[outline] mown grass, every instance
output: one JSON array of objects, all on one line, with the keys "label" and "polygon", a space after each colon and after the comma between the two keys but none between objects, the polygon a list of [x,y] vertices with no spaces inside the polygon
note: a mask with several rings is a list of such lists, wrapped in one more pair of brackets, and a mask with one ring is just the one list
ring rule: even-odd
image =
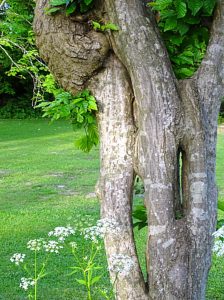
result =
[{"label": "mown grass", "polygon": [[[70,125],[63,122],[56,123],[49,126],[47,122],[43,120],[30,121],[2,120],[0,124],[0,231],[0,255],[1,259],[0,282],[0,300],[25,299],[25,295],[18,286],[20,279],[25,274],[8,261],[10,257],[15,252],[28,253],[25,246],[28,240],[46,236],[48,232],[57,226],[75,225],[83,216],[91,215],[96,221],[99,217],[99,204],[95,198],[87,198],[86,195],[93,192],[99,173],[98,149],[93,150],[89,155],[75,149],[73,143],[76,133],[73,132]],[[55,258],[50,267],[52,271],[42,282],[40,289],[40,299],[50,300],[75,299],[85,299],[84,290],[74,282],[73,278],[67,276],[69,269],[73,262],[68,254],[61,257]],[[105,266],[105,259],[102,253],[100,262]],[[104,282],[109,280],[105,277]]]},{"label": "mown grass", "polygon": [[[214,256],[213,258],[211,270],[210,270],[208,283],[207,290],[207,299],[210,300],[224,300],[224,258],[219,258]],[[224,201],[224,132],[218,135],[217,152],[216,176],[217,180],[218,190],[219,196],[219,200]],[[218,213],[218,218],[220,219],[224,219],[224,212],[223,212],[219,210]]]},{"label": "mown grass", "polygon": [[[40,237],[46,237],[47,233],[57,226],[74,225],[83,217],[90,214],[96,221],[99,217],[99,202],[92,196],[99,172],[98,149],[94,149],[89,155],[75,149],[73,145],[74,138],[80,133],[74,133],[68,123],[60,122],[50,125],[44,120],[0,120],[0,247],[1,266],[0,271],[0,300],[20,300],[25,299],[25,295],[18,286],[20,279],[24,274],[9,261],[10,256],[16,252],[29,253],[25,246],[28,240]],[[70,254],[66,253],[62,256],[58,256],[50,264],[51,273],[41,282],[39,299],[50,300],[69,300],[76,299],[85,300],[84,289],[77,284],[72,277],[67,276],[72,262]],[[210,274],[208,288],[208,300],[224,299],[223,285],[224,275],[224,264],[222,259],[215,259]],[[217,153],[217,176],[220,198],[224,193],[224,156],[224,135],[220,135]],[[137,233],[137,243],[142,264],[144,266],[144,230]],[[101,282],[102,286],[108,287],[110,282],[106,273]],[[106,266],[105,257],[103,251],[99,258],[99,265]],[[101,299],[98,295],[93,300]],[[81,238],[79,242],[85,247]]]}]

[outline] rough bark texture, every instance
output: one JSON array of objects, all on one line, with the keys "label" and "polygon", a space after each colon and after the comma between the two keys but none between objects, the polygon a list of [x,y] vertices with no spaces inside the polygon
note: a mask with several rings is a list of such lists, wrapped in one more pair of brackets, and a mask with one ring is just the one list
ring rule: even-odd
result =
[{"label": "rough bark texture", "polygon": [[[120,230],[119,237],[112,234],[107,235],[105,242],[108,259],[114,254],[126,254],[133,258],[134,266],[129,275],[116,278],[116,299],[123,300],[167,299],[171,300],[188,299],[197,300],[205,299],[205,288],[211,257],[212,238],[211,233],[215,230],[216,213],[215,156],[217,117],[221,97],[224,93],[224,1],[219,2],[213,25],[209,47],[201,66],[193,78],[178,82],[174,76],[166,51],[160,37],[152,15],[148,12],[140,0],[106,0],[95,8],[94,14],[102,16],[102,6],[106,13],[104,17],[119,26],[119,31],[109,35],[93,31],[87,23],[62,16],[46,16],[43,12],[47,0],[38,0],[34,26],[37,36],[37,42],[41,55],[48,63],[53,73],[64,87],[74,92],[86,86],[91,89],[98,101],[99,111],[99,124],[101,140],[101,169],[99,185],[99,193],[101,200],[102,217],[114,217],[119,224]],[[134,242],[131,215],[133,179],[135,173],[143,179],[145,188],[145,202],[147,209],[149,227],[146,258],[148,279],[145,284],[140,268]],[[180,185],[180,168],[182,173],[182,184]],[[182,156],[182,168],[178,163]],[[111,273],[112,279],[116,275]]]},{"label": "rough bark texture", "polygon": [[[101,142],[100,148],[101,164],[100,180],[98,186],[100,193],[100,197],[102,200],[101,210],[103,218],[116,218],[120,228],[119,235],[115,235],[108,233],[105,239],[105,244],[107,251],[108,259],[114,254],[121,254],[130,256],[134,261],[134,267],[131,274],[123,278],[118,278],[116,285],[118,292],[116,298],[120,300],[127,299],[147,299],[145,285],[137,257],[136,252],[132,228],[131,212],[133,187],[133,153],[135,138],[135,128],[133,123],[132,110],[133,94],[128,79],[128,75],[123,66],[115,56],[111,55],[104,69],[93,81],[90,87],[99,102],[101,109],[99,113],[99,118]],[[112,274],[113,282],[116,274]]]},{"label": "rough bark texture", "polygon": [[38,18],[36,18],[34,24],[37,37],[37,46],[40,50],[40,55],[48,65],[51,71],[60,82],[62,87],[75,93],[79,90],[82,90],[86,82],[90,78],[94,75],[97,70],[101,68],[109,50],[109,44],[104,34],[102,33],[93,31],[88,23],[89,22],[80,22],[75,19],[67,18],[64,14],[57,15],[53,17],[46,14],[44,9],[49,1],[46,0],[36,2],[36,10],[38,13]]}]

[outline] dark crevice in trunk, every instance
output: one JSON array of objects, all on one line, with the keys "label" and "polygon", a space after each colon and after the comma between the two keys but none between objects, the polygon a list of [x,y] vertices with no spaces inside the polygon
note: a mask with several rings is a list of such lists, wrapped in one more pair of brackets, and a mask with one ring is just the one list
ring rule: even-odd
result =
[{"label": "dark crevice in trunk", "polygon": [[174,215],[175,213],[175,219],[177,220],[181,219],[185,216],[186,202],[186,181],[187,175],[186,158],[186,154],[181,145],[178,149],[177,154],[177,194],[176,201],[174,206],[175,210]]}]

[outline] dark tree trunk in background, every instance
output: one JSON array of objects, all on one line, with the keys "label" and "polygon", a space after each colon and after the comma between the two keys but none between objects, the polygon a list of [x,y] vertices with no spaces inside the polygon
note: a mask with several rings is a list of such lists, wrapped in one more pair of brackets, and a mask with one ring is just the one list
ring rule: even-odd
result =
[{"label": "dark tree trunk in background", "polygon": [[[92,20],[102,17],[119,26],[119,32],[105,34],[93,31],[87,22],[77,17],[66,17],[62,15],[48,16],[44,14],[44,8],[47,4],[47,0],[38,0],[34,26],[41,55],[63,87],[73,92],[88,87],[97,98],[99,109],[99,114],[101,169],[99,185],[102,217],[114,217],[120,225],[120,237],[108,234],[105,240],[106,250],[108,258],[117,253],[131,256],[135,262],[131,272],[123,278],[118,277],[116,285],[116,298],[120,300],[138,300],[153,299],[164,300],[205,299],[206,282],[211,259],[212,233],[215,229],[216,218],[217,196],[215,181],[215,150],[218,112],[221,98],[224,94],[224,2],[220,1],[214,18],[210,41],[205,58],[193,78],[179,81],[174,76],[168,56],[151,13],[146,9],[140,0],[110,0],[100,1],[90,17]],[[148,282],[144,282],[134,243],[131,215],[133,184],[134,174],[138,174],[143,180],[145,188],[145,202],[148,218],[147,266]]]}]

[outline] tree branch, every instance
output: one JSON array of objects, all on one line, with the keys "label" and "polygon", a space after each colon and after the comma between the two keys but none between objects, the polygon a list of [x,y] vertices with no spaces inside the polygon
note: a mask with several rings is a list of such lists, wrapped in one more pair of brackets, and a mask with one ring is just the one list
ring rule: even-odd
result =
[{"label": "tree branch", "polygon": [[[200,99],[206,111],[208,111],[210,107],[215,105],[214,113],[216,113],[215,110],[220,105],[221,97],[224,96],[224,0],[219,0],[217,6],[212,27],[210,41],[208,46],[206,55],[203,60],[200,67],[195,75]],[[211,118],[215,117],[212,113]]]},{"label": "tree branch", "polygon": [[6,4],[6,0],[3,0],[0,5],[0,9],[1,11],[4,7],[5,2]]}]

